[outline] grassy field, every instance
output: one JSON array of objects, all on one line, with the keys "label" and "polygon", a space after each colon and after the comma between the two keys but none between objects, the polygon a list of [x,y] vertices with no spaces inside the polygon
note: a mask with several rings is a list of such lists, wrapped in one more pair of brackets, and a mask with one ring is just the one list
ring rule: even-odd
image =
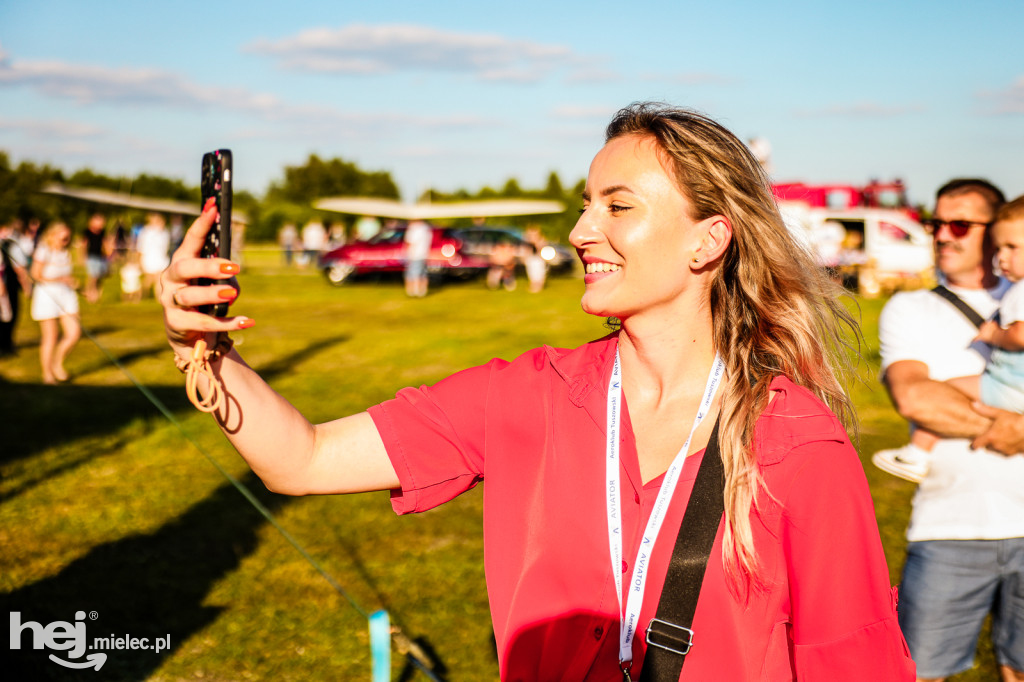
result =
[{"label": "grassy field", "polygon": [[[37,356],[38,328],[24,313],[17,333],[20,355],[0,360],[0,593],[6,608],[40,624],[73,620],[76,610],[85,611],[88,636],[171,637],[168,651],[112,651],[101,672],[68,670],[48,661],[44,652],[23,649],[4,669],[23,673],[10,679],[167,680],[369,680],[371,664],[365,613],[384,607],[408,635],[433,652],[448,680],[494,680],[497,674],[482,567],[481,496],[478,489],[432,512],[399,519],[391,511],[387,493],[347,497],[288,498],[267,493],[207,417],[191,408],[163,338],[159,308],[151,299],[135,305],[118,301],[116,281],[110,281],[101,304],[83,304],[82,321],[88,334],[66,363],[73,382],[55,387],[42,385]],[[497,357],[510,358],[541,343],[572,347],[604,333],[603,322],[579,311],[580,280],[554,279],[545,293],[488,292],[480,282],[443,287],[422,300],[408,300],[397,283],[330,286],[313,271],[283,270],[266,254],[253,253],[246,262],[238,311],[257,320],[254,328],[235,336],[249,363],[315,422],[359,411],[388,398],[403,386],[432,382],[456,370]],[[874,450],[904,442],[906,431],[874,377],[878,364],[876,322],[882,301],[859,301],[867,345],[855,398],[861,420],[860,443],[894,583],[898,578],[913,485],[876,471],[866,459]],[[341,596],[232,486],[208,458],[239,478],[345,590]],[[990,651],[982,650],[980,667],[957,680],[995,679]],[[395,655],[392,679],[427,679]]]}]

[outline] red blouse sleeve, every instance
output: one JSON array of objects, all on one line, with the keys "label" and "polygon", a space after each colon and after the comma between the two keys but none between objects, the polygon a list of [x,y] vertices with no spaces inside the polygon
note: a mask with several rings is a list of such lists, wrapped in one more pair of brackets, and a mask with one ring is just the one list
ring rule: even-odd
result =
[{"label": "red blouse sleeve", "polygon": [[788,453],[786,465],[794,470],[782,508],[782,540],[789,578],[792,615],[793,661],[798,680],[847,680],[899,681],[915,679],[915,668],[897,621],[895,590],[891,588],[870,494],[861,464],[852,446],[845,442],[821,441],[798,446]]},{"label": "red blouse sleeve", "polygon": [[392,506],[398,514],[424,511],[450,500],[473,487],[482,479],[485,429],[485,408],[492,370],[496,366],[508,364],[500,360],[494,360],[487,364],[459,372],[433,385],[402,389],[394,398],[368,410],[384,443],[402,486],[392,492]]}]

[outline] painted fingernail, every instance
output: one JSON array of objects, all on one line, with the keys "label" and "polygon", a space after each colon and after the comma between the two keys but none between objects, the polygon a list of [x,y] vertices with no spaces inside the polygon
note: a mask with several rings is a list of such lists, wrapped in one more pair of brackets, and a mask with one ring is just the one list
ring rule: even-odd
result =
[{"label": "painted fingernail", "polygon": [[232,300],[237,297],[237,290],[230,288],[223,288],[218,291],[218,295],[221,299],[228,300]]},{"label": "painted fingernail", "polygon": [[233,263],[222,263],[220,266],[220,272],[226,274],[238,274],[240,271],[240,265]]},{"label": "painted fingernail", "polygon": [[203,208],[203,212],[211,210],[216,204],[216,197],[209,197],[206,202]]},{"label": "painted fingernail", "polygon": [[238,329],[245,329],[251,327],[255,324],[255,320],[245,317],[238,317]]}]

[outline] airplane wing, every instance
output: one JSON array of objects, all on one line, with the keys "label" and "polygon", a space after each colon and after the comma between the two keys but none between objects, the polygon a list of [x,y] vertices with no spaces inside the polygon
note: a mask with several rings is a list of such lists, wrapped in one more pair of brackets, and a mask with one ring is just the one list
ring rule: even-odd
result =
[{"label": "airplane wing", "polygon": [[[166,213],[197,216],[200,212],[200,205],[196,203],[134,195],[106,190],[89,188],[67,187],[59,183],[48,183],[41,191],[45,193],[101,204]],[[241,212],[233,209],[232,214],[233,221],[248,223],[248,218]]]},{"label": "airplane wing", "polygon": [[408,204],[393,200],[358,197],[336,197],[317,200],[313,203],[316,209],[358,215],[362,215],[405,220],[420,220],[462,218],[475,218],[562,213],[565,209],[563,202],[544,200],[485,200],[444,203],[424,203]]}]

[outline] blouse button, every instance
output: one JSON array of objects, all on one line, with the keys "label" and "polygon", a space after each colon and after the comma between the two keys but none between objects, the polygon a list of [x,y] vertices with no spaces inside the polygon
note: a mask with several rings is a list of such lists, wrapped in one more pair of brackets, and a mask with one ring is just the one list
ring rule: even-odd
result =
[{"label": "blouse button", "polygon": [[640,504],[640,498],[638,493],[635,493],[634,500],[636,504]]},{"label": "blouse button", "polygon": [[628,569],[628,565],[626,561],[624,559],[622,562],[622,572],[623,574],[627,573]]},{"label": "blouse button", "polygon": [[596,627],[593,632],[593,633],[595,640],[600,640],[603,634],[603,628],[601,627]]}]

